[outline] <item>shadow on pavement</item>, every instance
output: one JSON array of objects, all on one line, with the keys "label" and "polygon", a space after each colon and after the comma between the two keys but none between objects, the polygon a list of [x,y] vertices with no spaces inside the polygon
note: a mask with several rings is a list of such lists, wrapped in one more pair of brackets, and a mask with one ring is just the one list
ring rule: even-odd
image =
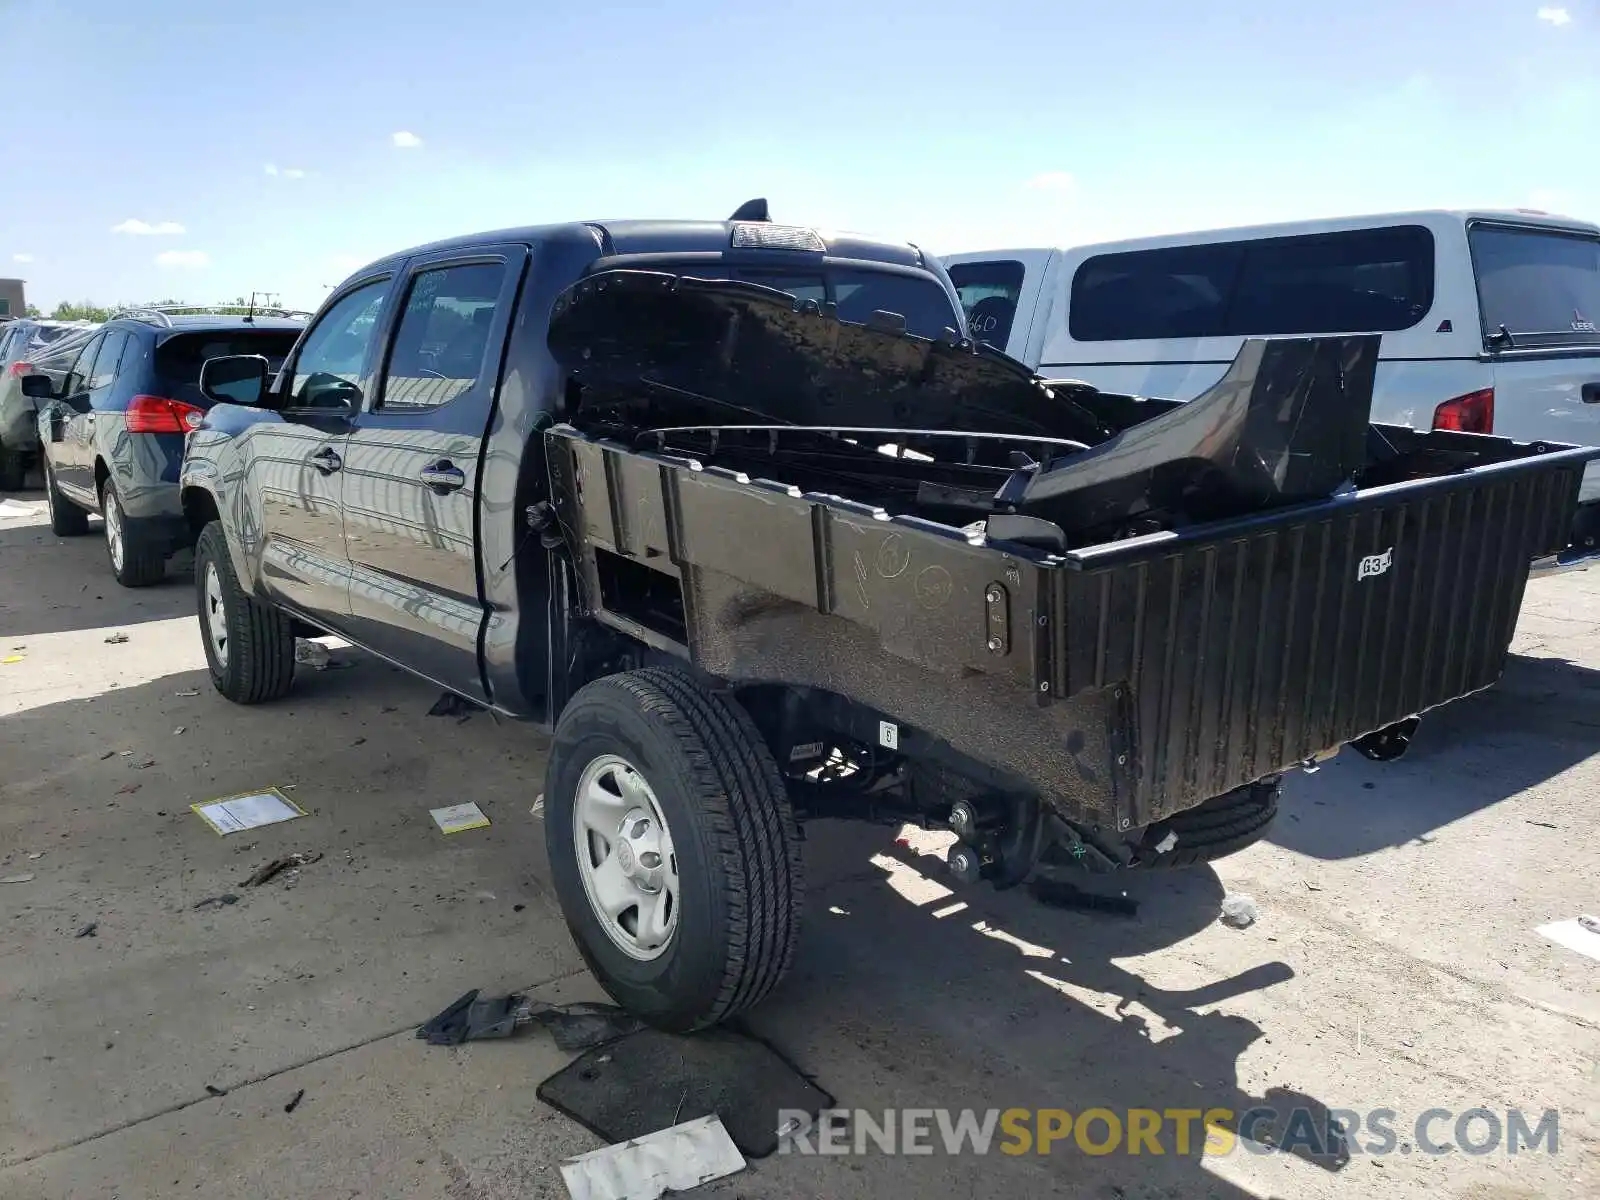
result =
[{"label": "shadow on pavement", "polygon": [[[982,1195],[1066,1194],[1092,1196],[1254,1197],[1203,1165],[1206,1136],[1200,1115],[1215,1109],[1229,1110],[1216,1123],[1250,1129],[1253,1141],[1277,1145],[1331,1173],[1346,1167],[1351,1151],[1320,1100],[1286,1087],[1253,1096],[1238,1085],[1237,1061],[1264,1033],[1246,1017],[1202,1009],[1294,978],[1282,961],[1265,960],[1230,979],[1209,979],[1192,963],[1193,985],[1161,988],[1115,961],[1169,947],[1215,922],[1223,887],[1210,869],[1082,881],[1089,890],[1124,890],[1141,904],[1136,919],[1087,915],[1044,907],[1022,891],[994,892],[982,886],[947,894],[936,859],[899,848],[875,858],[872,872],[812,887],[800,964],[790,982],[749,1021],[801,1062],[859,1060],[849,1079],[820,1078],[843,1108],[1064,1109],[1075,1115],[1105,1109],[1120,1119],[1125,1140],[1110,1152],[1088,1153],[1069,1136],[1046,1155],[947,1156],[935,1136],[942,1193]],[[1157,1136],[1161,1152],[1128,1153],[1129,1110],[1194,1113],[1188,1145],[1179,1142],[1178,1119],[1164,1119]],[[852,840],[858,861],[862,837],[815,827],[806,861],[827,864]],[[1097,1119],[1090,1143],[1104,1143],[1108,1127]],[[952,1181],[970,1170],[964,1187]]]},{"label": "shadow on pavement", "polygon": [[1600,671],[1559,658],[1512,654],[1497,686],[1425,715],[1412,747],[1403,758],[1390,764],[1370,762],[1348,748],[1312,777],[1296,772],[1285,777],[1284,809],[1269,839],[1278,845],[1321,860],[1349,858],[1423,839],[1436,830],[1508,798],[1564,772],[1600,750]]},{"label": "shadow on pavement", "polygon": [[[7,588],[8,602],[0,603],[0,636],[11,638],[126,625],[190,615],[195,611],[191,554],[185,552],[169,560],[166,580],[148,588],[129,589],[119,585],[112,574],[98,520],[91,524],[89,535],[60,539],[47,526],[30,518],[26,522],[13,520],[0,521],[0,569],[11,579],[25,581],[24,586]],[[42,510],[45,502],[36,494],[11,495]]]}]

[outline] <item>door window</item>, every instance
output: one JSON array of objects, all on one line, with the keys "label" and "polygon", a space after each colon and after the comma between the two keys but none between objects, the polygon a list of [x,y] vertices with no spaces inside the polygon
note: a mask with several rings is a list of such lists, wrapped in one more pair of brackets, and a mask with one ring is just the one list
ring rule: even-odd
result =
[{"label": "door window", "polygon": [[412,282],[397,331],[384,380],[381,407],[386,410],[424,410],[439,407],[471,389],[493,372],[499,359],[489,341],[507,269],[503,262],[452,266],[418,273]]},{"label": "door window", "polygon": [[339,299],[306,335],[295,365],[291,383],[290,406],[300,408],[359,409],[362,401],[361,383],[371,347],[376,339],[378,317],[389,286],[388,279],[362,285]]},{"label": "door window", "polygon": [[96,391],[110,387],[116,376],[117,370],[129,336],[121,331],[111,331],[105,336],[89,377],[87,390]]},{"label": "door window", "polygon": [[105,339],[105,335],[100,335],[91,340],[82,350],[67,375],[62,394],[68,397],[74,396],[86,391],[97,352]]},{"label": "door window", "polygon": [[957,290],[972,338],[1003,350],[1007,346],[1025,274],[1024,263],[1014,260],[994,260],[950,265],[948,272]]}]

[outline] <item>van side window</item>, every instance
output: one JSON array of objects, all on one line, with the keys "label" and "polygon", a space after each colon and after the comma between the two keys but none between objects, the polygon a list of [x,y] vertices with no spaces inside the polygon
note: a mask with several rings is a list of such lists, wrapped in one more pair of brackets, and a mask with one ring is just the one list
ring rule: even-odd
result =
[{"label": "van side window", "polygon": [[1427,314],[1433,299],[1434,247],[1431,232],[1420,226],[1402,226],[1346,232],[1209,244],[1097,256],[1084,262],[1074,278],[1069,320],[1072,337],[1084,341],[1395,331],[1413,326]]},{"label": "van side window", "polygon": [[981,261],[950,265],[948,272],[957,291],[972,339],[1004,350],[1008,343],[1025,274],[1024,263],[1014,260]]}]

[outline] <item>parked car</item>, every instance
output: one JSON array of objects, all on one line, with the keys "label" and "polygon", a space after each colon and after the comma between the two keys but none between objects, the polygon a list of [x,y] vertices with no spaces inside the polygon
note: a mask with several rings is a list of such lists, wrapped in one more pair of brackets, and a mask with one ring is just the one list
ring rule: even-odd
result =
[{"label": "parked car", "polygon": [[543,788],[551,874],[575,941],[606,990],[643,1019],[674,1030],[714,1024],[760,1000],[788,969],[796,947],[801,893],[798,820],[820,816],[950,827],[956,877],[1009,887],[1042,870],[1133,870],[1206,861],[1258,839],[1276,811],[1279,773],[1368,732],[1490,684],[1502,668],[1533,552],[1557,533],[1591,451],[1366,424],[1378,348],[1374,337],[1250,341],[1220,387],[1186,405],[1045,385],[1016,361],[972,346],[944,271],[912,247],[774,225],[749,205],[731,222],[610,222],[525,228],[440,243],[379,260],[336,288],[280,371],[258,356],[208,361],[200,385],[216,403],[189,435],[181,486],[196,545],[198,625],[215,689],[244,705],[282,697],[293,683],[296,622],[338,634],[471,702],[554,732]]},{"label": "parked car", "polygon": [[302,319],[280,312],[252,317],[151,307],[118,313],[85,341],[60,379],[46,372],[23,377],[22,389],[40,405],[37,418],[52,529],[62,537],[87,533],[89,513],[101,513],[109,560],[118,583],[131,587],[147,586],[162,579],[168,557],[193,543],[179,497],[178,476],[185,432],[197,424],[211,404],[198,387],[201,365],[208,357],[260,353],[270,362],[282,362],[305,325]]},{"label": "parked car", "polygon": [[56,353],[57,349],[93,327],[87,323],[54,321],[23,318],[0,324],[0,490],[17,490],[23,486],[26,470],[37,460],[39,448],[34,400],[21,394],[21,378],[33,372],[40,359]]},{"label": "parked car", "polygon": [[[974,333],[1048,376],[1071,376],[1112,391],[1190,399],[1216,383],[1246,337],[1371,331],[1384,334],[1373,409],[1375,419],[1413,427],[1500,433],[1522,441],[1600,443],[1600,227],[1528,210],[1411,212],[1170,235],[1057,250],[992,250],[949,255],[944,260],[961,294]],[[1600,466],[1589,470],[1562,563],[1600,555]]]}]

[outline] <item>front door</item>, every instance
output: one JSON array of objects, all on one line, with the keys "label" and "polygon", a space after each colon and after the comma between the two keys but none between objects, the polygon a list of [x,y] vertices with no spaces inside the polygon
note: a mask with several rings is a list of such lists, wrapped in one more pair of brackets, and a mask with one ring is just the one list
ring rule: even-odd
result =
[{"label": "front door", "polygon": [[99,501],[94,480],[96,398],[105,396],[126,339],[122,332],[113,330],[98,335],[85,346],[68,374],[62,390],[62,402],[51,412],[49,456],[58,487],[81,505],[97,507]]},{"label": "front door", "polygon": [[[480,455],[494,399],[511,314],[528,255],[526,246],[510,245],[438,254],[410,263],[401,307],[378,383],[365,409],[355,419],[345,453],[343,505],[346,549],[351,565],[351,637],[461,694],[486,698],[478,662],[478,634],[485,615],[478,578],[476,521],[480,510],[479,480]],[[510,520],[510,496],[499,498],[499,517]]]},{"label": "front door", "polygon": [[263,421],[246,434],[249,478],[246,491],[259,499],[260,578],[264,589],[307,615],[342,629],[349,612],[349,564],[345,554],[340,506],[347,435],[375,375],[381,313],[393,281],[386,277],[357,283],[320,313],[280,375],[276,421]]}]

